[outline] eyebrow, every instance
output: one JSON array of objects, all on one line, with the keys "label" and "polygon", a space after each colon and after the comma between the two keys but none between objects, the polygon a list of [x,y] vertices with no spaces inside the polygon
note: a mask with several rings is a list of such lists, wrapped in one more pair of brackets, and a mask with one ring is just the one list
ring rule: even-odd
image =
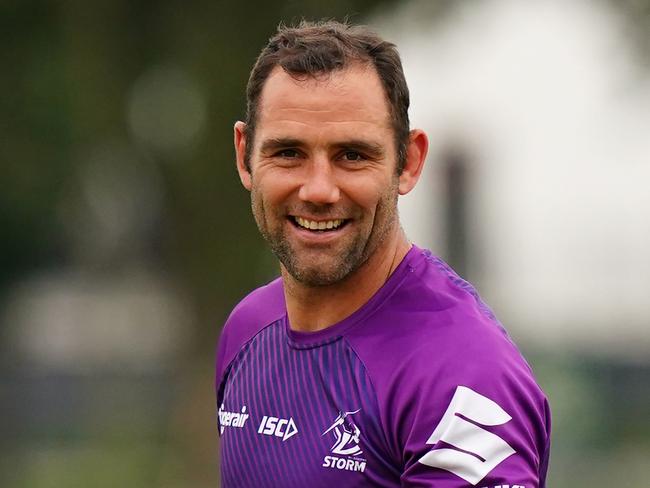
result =
[{"label": "eyebrow", "polygon": [[[376,157],[383,157],[385,153],[384,148],[379,144],[357,139],[352,139],[335,142],[329,146],[347,150],[356,151]],[[260,150],[263,153],[281,149],[305,147],[305,142],[299,139],[293,138],[272,138],[263,141]]]},{"label": "eyebrow", "polygon": [[355,151],[375,157],[383,157],[385,153],[384,147],[379,144],[371,142],[360,140],[352,139],[354,140],[343,141],[334,145],[343,149]]},{"label": "eyebrow", "polygon": [[264,153],[267,152],[285,148],[296,147],[301,147],[304,143],[298,139],[288,138],[273,138],[264,140],[259,150]]}]

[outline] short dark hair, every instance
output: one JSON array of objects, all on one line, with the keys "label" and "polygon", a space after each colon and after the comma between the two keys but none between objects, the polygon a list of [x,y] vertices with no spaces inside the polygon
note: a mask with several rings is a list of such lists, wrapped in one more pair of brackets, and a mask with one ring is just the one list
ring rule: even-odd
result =
[{"label": "short dark hair", "polygon": [[357,26],[332,20],[313,22],[302,20],[299,25],[291,27],[280,25],[276,34],[271,38],[258,57],[249,77],[247,88],[246,132],[247,142],[245,162],[250,171],[250,156],[253,143],[258,113],[260,96],[265,82],[274,68],[279,66],[290,75],[299,78],[316,76],[347,68],[354,62],[366,63],[374,67],[383,86],[387,99],[394,132],[397,151],[397,170],[399,175],[404,167],[409,134],[409,92],[404,75],[401,60],[395,45],[386,41],[364,26]]}]

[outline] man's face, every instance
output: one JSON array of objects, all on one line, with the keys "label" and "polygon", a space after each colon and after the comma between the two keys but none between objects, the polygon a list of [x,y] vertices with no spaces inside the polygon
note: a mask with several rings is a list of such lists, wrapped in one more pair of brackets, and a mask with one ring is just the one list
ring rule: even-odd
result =
[{"label": "man's face", "polygon": [[[388,107],[383,88],[374,69],[359,65],[315,79],[296,80],[277,67],[267,80],[262,91],[254,140],[250,158],[251,176],[241,178],[252,193],[252,210],[260,231],[289,274],[299,282],[309,286],[331,285],[345,279],[379,249],[386,237],[397,228],[397,206],[398,184],[396,151]],[[243,146],[238,144],[238,152],[243,151]]]}]

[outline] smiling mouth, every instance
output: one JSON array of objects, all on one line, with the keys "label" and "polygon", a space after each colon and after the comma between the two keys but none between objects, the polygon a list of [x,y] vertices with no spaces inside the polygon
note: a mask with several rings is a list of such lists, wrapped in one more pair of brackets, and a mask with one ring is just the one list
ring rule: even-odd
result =
[{"label": "smiling mouth", "polygon": [[343,228],[349,221],[349,219],[338,219],[315,221],[296,216],[291,216],[289,220],[297,227],[299,228],[316,232],[327,232],[337,230]]}]

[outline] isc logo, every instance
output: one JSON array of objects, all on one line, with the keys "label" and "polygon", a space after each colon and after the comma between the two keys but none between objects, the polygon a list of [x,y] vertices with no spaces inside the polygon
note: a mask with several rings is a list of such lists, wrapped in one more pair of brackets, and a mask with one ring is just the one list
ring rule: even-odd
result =
[{"label": "isc logo", "polygon": [[299,432],[292,418],[286,419],[269,416],[263,416],[257,432],[263,435],[274,436],[282,438],[283,442]]}]

